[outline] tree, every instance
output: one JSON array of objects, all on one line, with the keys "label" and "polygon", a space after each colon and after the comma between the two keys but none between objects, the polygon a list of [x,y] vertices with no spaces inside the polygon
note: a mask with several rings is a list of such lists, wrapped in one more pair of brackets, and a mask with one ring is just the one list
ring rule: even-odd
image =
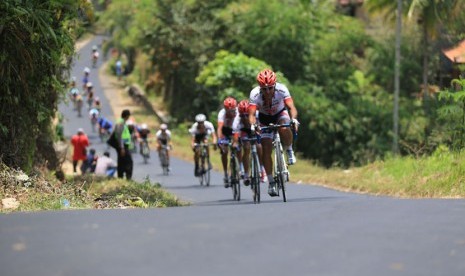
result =
[{"label": "tree", "polygon": [[67,57],[74,53],[73,29],[69,27],[77,16],[78,3],[73,0],[33,0],[27,1],[5,0],[0,2],[0,14],[4,15],[0,19],[0,58],[2,66],[0,68],[0,90],[2,94],[2,107],[0,111],[0,147],[1,157],[6,164],[13,167],[19,167],[26,171],[30,171],[34,163],[46,153],[54,152],[52,143],[51,130],[51,120],[55,114],[59,97],[62,92],[65,75]]}]

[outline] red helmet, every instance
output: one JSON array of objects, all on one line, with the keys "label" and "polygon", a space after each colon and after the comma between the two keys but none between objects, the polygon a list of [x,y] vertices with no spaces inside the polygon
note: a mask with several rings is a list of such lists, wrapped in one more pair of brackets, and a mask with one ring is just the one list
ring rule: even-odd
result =
[{"label": "red helmet", "polygon": [[243,100],[239,102],[238,106],[239,112],[240,114],[244,114],[248,113],[249,103],[249,101],[247,100]]},{"label": "red helmet", "polygon": [[234,98],[230,97],[228,97],[224,100],[223,105],[224,103],[224,108],[227,109],[232,109],[236,108],[237,104],[237,102]]},{"label": "red helmet", "polygon": [[259,83],[260,87],[265,87],[274,86],[276,83],[276,75],[272,70],[268,69],[263,69],[257,76],[257,82]]}]

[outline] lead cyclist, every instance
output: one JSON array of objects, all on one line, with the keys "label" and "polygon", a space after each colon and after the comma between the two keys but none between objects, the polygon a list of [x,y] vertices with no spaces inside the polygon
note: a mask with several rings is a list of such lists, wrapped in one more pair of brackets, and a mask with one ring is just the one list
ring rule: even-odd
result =
[{"label": "lead cyclist", "polygon": [[[297,132],[299,123],[297,119],[298,113],[288,89],[284,84],[277,82],[276,73],[269,69],[265,69],[258,73],[256,80],[259,85],[254,88],[250,93],[249,119],[253,130],[256,123],[256,110],[260,111],[258,118],[260,126],[267,126],[270,124],[290,124],[291,122]],[[261,142],[263,151],[262,156],[263,164],[266,171],[269,184],[268,192],[270,196],[278,196],[278,191],[273,176],[272,144],[273,134],[270,132],[261,133]],[[293,135],[290,128],[280,128],[279,131],[284,150],[286,151],[289,165],[295,164],[297,161],[292,147],[293,141]]]}]

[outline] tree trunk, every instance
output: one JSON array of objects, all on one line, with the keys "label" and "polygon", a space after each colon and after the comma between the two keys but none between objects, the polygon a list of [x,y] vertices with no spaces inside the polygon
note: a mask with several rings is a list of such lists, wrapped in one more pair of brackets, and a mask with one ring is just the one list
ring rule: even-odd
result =
[{"label": "tree trunk", "polygon": [[399,151],[399,147],[398,143],[399,137],[399,104],[400,82],[400,76],[401,46],[402,21],[402,0],[397,0],[396,30],[395,59],[395,76],[394,85],[395,89],[394,94],[394,99],[393,122],[393,134],[394,132],[393,141],[393,153],[398,155]]}]

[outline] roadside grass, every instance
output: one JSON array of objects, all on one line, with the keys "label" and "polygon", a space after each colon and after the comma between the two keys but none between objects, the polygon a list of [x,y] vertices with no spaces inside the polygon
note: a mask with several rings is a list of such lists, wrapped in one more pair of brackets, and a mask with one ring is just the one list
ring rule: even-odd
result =
[{"label": "roadside grass", "polygon": [[[379,161],[360,167],[354,167],[349,169],[333,168],[325,168],[314,164],[311,160],[307,160],[298,155],[298,162],[289,168],[291,175],[291,181],[300,184],[308,184],[321,186],[342,191],[407,198],[465,198],[465,153],[454,153],[449,151],[442,145],[432,156],[415,158],[410,156],[402,157],[388,157],[383,161]],[[188,134],[189,122],[185,122],[176,126],[170,125],[174,147],[173,154],[177,157],[193,163],[193,155],[190,145],[190,135]],[[150,126],[158,127],[159,123],[156,117],[151,115],[141,107],[134,113],[137,121],[146,123]],[[214,170],[222,171],[219,153],[211,150],[211,160]],[[150,93],[149,97],[157,109],[165,111],[160,97]],[[122,96],[129,100],[128,94]],[[151,148],[155,147],[155,143],[151,143]]]},{"label": "roadside grass", "polygon": [[0,213],[6,213],[17,211],[25,212],[32,211],[71,209],[119,208],[142,208],[183,206],[187,204],[162,189],[160,185],[147,180],[141,183],[119,179],[109,179],[105,177],[97,177],[93,175],[75,176],[67,176],[64,181],[58,181],[54,175],[45,169],[37,169],[33,176],[28,176],[19,170],[12,169],[0,162],[0,198],[2,202],[0,206]]}]

